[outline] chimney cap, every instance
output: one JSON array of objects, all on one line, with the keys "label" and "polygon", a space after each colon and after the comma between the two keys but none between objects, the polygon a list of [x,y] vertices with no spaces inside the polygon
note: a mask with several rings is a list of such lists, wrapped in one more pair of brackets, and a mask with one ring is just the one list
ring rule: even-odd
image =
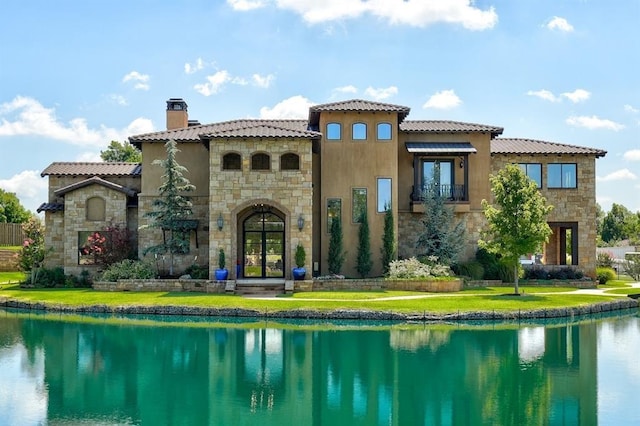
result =
[{"label": "chimney cap", "polygon": [[182,110],[186,111],[188,107],[187,103],[181,98],[170,98],[170,99],[166,101],[167,105],[167,110]]}]

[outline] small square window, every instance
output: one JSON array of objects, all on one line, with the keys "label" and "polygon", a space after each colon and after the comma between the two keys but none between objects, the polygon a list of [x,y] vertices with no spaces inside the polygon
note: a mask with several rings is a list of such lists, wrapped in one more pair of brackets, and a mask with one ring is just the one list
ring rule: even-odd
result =
[{"label": "small square window", "polygon": [[340,140],[341,138],[341,124],[339,123],[331,122],[333,123],[328,123],[326,127],[326,135],[325,135],[327,140]]},{"label": "small square window", "polygon": [[365,123],[354,123],[352,127],[352,139],[355,140],[366,140],[367,136],[367,127]]}]

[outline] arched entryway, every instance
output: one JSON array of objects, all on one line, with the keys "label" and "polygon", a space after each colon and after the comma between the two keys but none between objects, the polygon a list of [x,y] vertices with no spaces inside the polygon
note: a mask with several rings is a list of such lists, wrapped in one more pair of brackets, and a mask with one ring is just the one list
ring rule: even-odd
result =
[{"label": "arched entryway", "polygon": [[241,277],[258,279],[263,278],[284,278],[285,250],[285,218],[281,213],[267,206],[258,206],[242,221],[242,266]]}]

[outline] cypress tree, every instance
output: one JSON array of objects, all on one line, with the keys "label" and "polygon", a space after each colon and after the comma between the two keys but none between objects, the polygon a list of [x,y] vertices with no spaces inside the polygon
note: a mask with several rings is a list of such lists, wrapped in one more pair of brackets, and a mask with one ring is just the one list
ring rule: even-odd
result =
[{"label": "cypress tree", "polygon": [[368,276],[372,268],[372,264],[370,242],[370,232],[366,210],[362,213],[361,217],[358,236],[358,241],[357,260],[356,269],[362,279]]},{"label": "cypress tree", "polygon": [[328,265],[329,273],[332,274],[338,275],[340,272],[344,263],[345,255],[343,247],[343,239],[341,222],[340,218],[336,217],[331,221],[330,237],[328,253]]},{"label": "cypress tree", "polygon": [[384,228],[382,240],[381,255],[381,262],[384,275],[387,275],[389,271],[389,266],[392,261],[395,260],[396,254],[395,239],[394,222],[393,213],[390,207],[386,206],[384,221]]}]

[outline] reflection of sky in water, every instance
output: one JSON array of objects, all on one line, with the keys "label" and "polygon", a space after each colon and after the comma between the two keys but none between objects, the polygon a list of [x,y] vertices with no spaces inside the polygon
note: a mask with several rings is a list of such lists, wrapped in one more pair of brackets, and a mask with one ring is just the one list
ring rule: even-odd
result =
[{"label": "reflection of sky in water", "polygon": [[0,413],[2,413],[1,424],[16,425],[42,425],[47,423],[47,416],[48,396],[46,387],[44,383],[44,364],[45,358],[44,353],[40,348],[35,351],[31,360],[21,343],[13,346],[0,348]]},{"label": "reflection of sky in water", "polygon": [[518,330],[518,355],[521,362],[532,362],[544,355],[545,345],[545,327],[525,327]]},{"label": "reflection of sky in water", "polygon": [[245,367],[248,377],[258,382],[266,384],[280,382],[282,375],[283,362],[282,355],[282,330],[272,329],[256,329],[254,330],[247,330],[245,334]]}]

